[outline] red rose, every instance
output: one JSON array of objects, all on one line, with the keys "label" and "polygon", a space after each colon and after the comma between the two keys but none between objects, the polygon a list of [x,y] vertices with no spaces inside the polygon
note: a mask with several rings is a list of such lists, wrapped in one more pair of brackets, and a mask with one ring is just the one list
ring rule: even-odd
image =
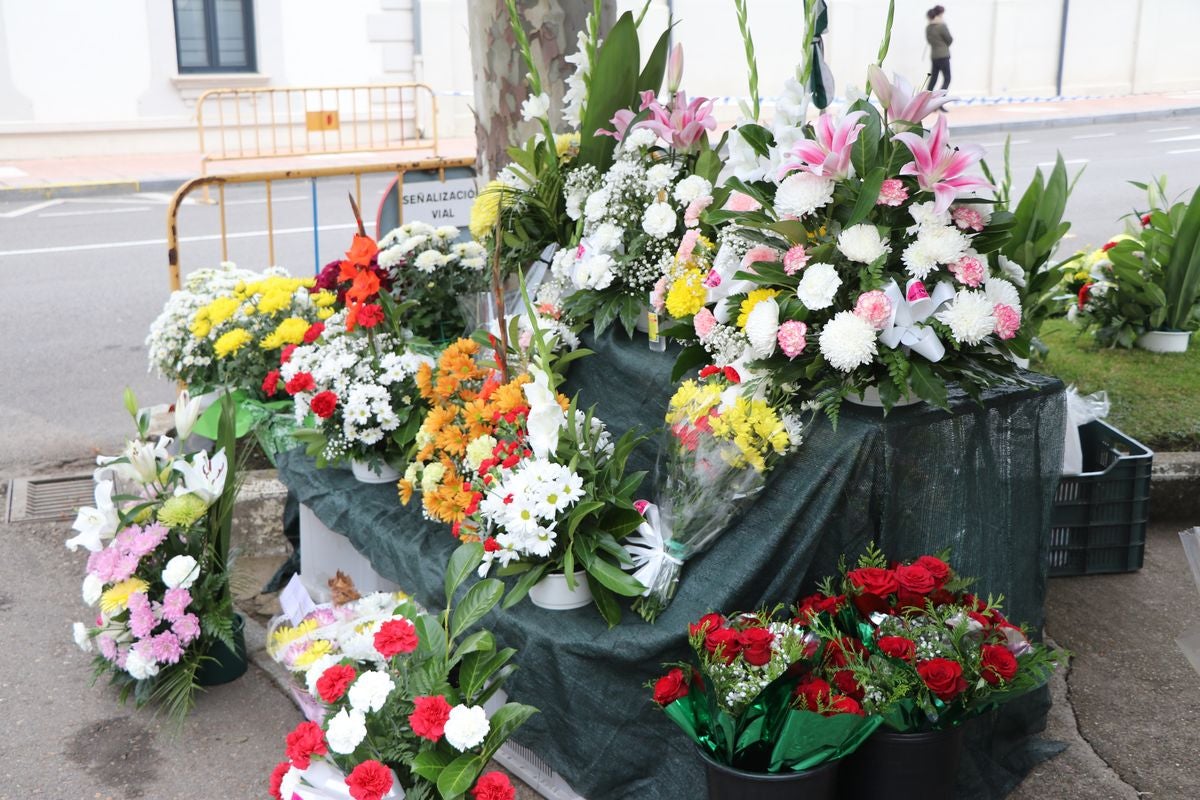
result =
[{"label": "red rose", "polygon": [[1002,681],[1006,682],[1011,680],[1016,674],[1018,667],[1017,660],[1006,647],[999,645],[983,645],[981,659],[981,677],[990,684],[994,685]]},{"label": "red rose", "polygon": [[374,327],[384,320],[384,314],[381,306],[373,304],[365,304],[359,307],[356,318],[356,322],[363,327],[369,329]]},{"label": "red rose", "polygon": [[931,692],[941,700],[949,702],[966,690],[968,685],[962,674],[962,667],[956,662],[943,658],[934,658],[918,663],[917,672]]},{"label": "red rose", "polygon": [[992,619],[987,615],[974,611],[968,611],[967,616],[972,620],[976,622],[985,630],[986,630],[992,627]]},{"label": "red rose", "polygon": [[714,613],[703,615],[698,622],[689,624],[689,636],[695,636],[702,632],[706,634],[710,632],[722,628],[725,622],[725,618],[720,614]]},{"label": "red rose", "polygon": [[925,595],[933,591],[936,587],[936,580],[926,567],[918,564],[902,565],[895,568],[896,580],[901,588],[915,594]]},{"label": "red rose", "polygon": [[816,593],[801,599],[797,607],[795,621],[804,624],[810,624],[816,616],[822,613],[836,614],[845,598],[841,595],[835,596],[828,596],[820,593]]},{"label": "red rose", "polygon": [[907,638],[899,636],[885,636],[878,639],[877,644],[882,653],[890,657],[910,661],[915,657],[915,643],[911,640]]},{"label": "red rose", "polygon": [[832,716],[836,714],[854,714],[860,716],[865,716],[865,712],[859,702],[852,697],[844,695],[838,695],[833,697],[828,709],[824,714],[826,716]]},{"label": "red rose", "polygon": [[316,683],[316,689],[319,696],[325,703],[332,704],[341,698],[357,676],[357,672],[352,666],[342,665],[335,665],[326,669],[318,679]]},{"label": "red rose", "polygon": [[449,718],[451,707],[443,696],[439,695],[420,697],[414,697],[414,712],[408,718],[410,726],[415,734],[435,742],[440,740],[444,734],[444,727]]},{"label": "red rose", "polygon": [[280,360],[281,365],[289,362],[291,357],[298,345],[293,344],[288,344],[281,349]]},{"label": "red rose", "polygon": [[873,567],[867,567],[854,570],[848,573],[847,577],[852,585],[864,592],[879,597],[885,597],[897,591],[899,584],[895,572],[889,569]]},{"label": "red rose", "polygon": [[742,655],[746,662],[753,666],[763,666],[770,661],[772,654],[771,645],[775,639],[775,635],[765,628],[754,627],[738,632],[738,641],[742,651]]},{"label": "red rose", "polygon": [[897,593],[895,610],[900,612],[909,611],[915,611],[920,612],[925,610],[927,606],[926,601],[926,595],[921,593],[911,591],[902,587]]},{"label": "red rose", "polygon": [[712,656],[717,657],[719,653],[726,663],[732,663],[740,653],[740,640],[737,632],[727,628],[719,628],[708,633],[705,640],[705,648]]},{"label": "red rose", "polygon": [[325,324],[319,321],[312,324],[304,334],[303,337],[303,342],[306,344],[310,344],[316,341],[323,333],[325,329]]},{"label": "red rose", "polygon": [[337,395],[333,391],[326,390],[315,395],[310,402],[310,407],[317,416],[323,419],[327,419],[333,415],[338,403]]},{"label": "red rose", "polygon": [[847,654],[866,655],[867,651],[858,640],[850,637],[842,637],[838,639],[829,641],[826,647],[825,657],[826,663],[836,667],[846,667],[849,663],[849,658]]},{"label": "red rose", "polygon": [[[283,761],[276,765],[271,774],[269,782],[269,795],[276,800],[283,800],[281,792],[281,785],[283,778],[292,767],[290,761]],[[291,800],[291,798],[286,799]]]},{"label": "red rose", "polygon": [[270,370],[264,378],[261,389],[265,396],[272,397],[277,393],[279,385],[280,375],[279,370]]},{"label": "red rose", "polygon": [[930,600],[936,608],[955,603],[955,599],[954,594],[944,589],[938,589],[929,596]]},{"label": "red rose", "polygon": [[482,775],[470,793],[475,800],[515,800],[516,793],[506,774],[495,771]]},{"label": "red rose", "polygon": [[940,589],[950,578],[951,570],[948,564],[937,557],[926,555],[917,559],[915,564],[923,567],[932,575],[936,582],[936,588]]},{"label": "red rose", "polygon": [[839,670],[833,673],[833,684],[840,692],[853,698],[859,701],[863,699],[865,692],[855,678],[853,672],[849,670]]},{"label": "red rose", "polygon": [[290,395],[294,395],[303,392],[312,390],[315,386],[315,381],[312,375],[306,372],[299,372],[285,384],[285,389]]},{"label": "red rose", "polygon": [[356,800],[379,800],[390,791],[393,785],[393,779],[391,771],[380,762],[373,760],[367,760],[357,765],[345,779],[351,796]]},{"label": "red rose", "polygon": [[811,711],[818,712],[822,705],[828,705],[829,699],[832,693],[832,686],[823,679],[809,674],[797,684],[794,694],[797,701],[797,707]]},{"label": "red rose", "polygon": [[400,653],[411,653],[418,645],[418,638],[412,623],[405,619],[385,621],[374,637],[374,647],[386,659]]},{"label": "red rose", "polygon": [[868,618],[876,612],[889,614],[894,613],[887,599],[868,593],[863,593],[854,597],[852,601],[861,616]]},{"label": "red rose", "polygon": [[324,755],[328,752],[321,727],[315,723],[308,720],[299,724],[292,732],[287,735],[285,753],[293,765],[302,770],[309,768],[312,755]]},{"label": "red rose", "polygon": [[675,668],[657,680],[653,690],[653,700],[661,706],[665,706],[687,695],[689,691],[687,680],[681,669]]}]

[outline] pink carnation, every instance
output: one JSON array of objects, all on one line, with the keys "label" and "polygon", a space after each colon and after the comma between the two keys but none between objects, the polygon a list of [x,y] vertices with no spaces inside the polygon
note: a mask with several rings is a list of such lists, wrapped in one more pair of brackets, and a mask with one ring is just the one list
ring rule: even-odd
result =
[{"label": "pink carnation", "polygon": [[887,325],[892,313],[892,304],[883,291],[879,290],[872,290],[862,294],[858,297],[854,311],[855,316],[869,323],[877,330],[881,330]]},{"label": "pink carnation", "polygon": [[186,646],[198,637],[200,632],[199,623],[197,616],[189,613],[182,616],[172,624],[172,631],[179,639],[182,645]]},{"label": "pink carnation", "polygon": [[712,311],[706,307],[701,309],[693,316],[693,324],[697,335],[702,342],[707,339],[717,324],[717,321]]},{"label": "pink carnation", "polygon": [[1000,339],[1007,340],[1015,337],[1021,321],[1019,312],[1006,304],[998,303],[994,305],[993,314],[995,321],[995,332]]},{"label": "pink carnation", "polygon": [[803,245],[793,245],[784,255],[783,259],[784,271],[789,277],[805,267],[809,259],[809,257]]},{"label": "pink carnation", "polygon": [[790,320],[781,324],[777,333],[777,341],[783,353],[791,360],[802,353],[806,345],[807,325],[803,322]]},{"label": "pink carnation", "polygon": [[756,199],[749,195],[735,190],[731,194],[723,207],[726,210],[738,212],[746,212],[759,210],[762,206]]},{"label": "pink carnation", "polygon": [[682,262],[688,261],[691,257],[700,235],[698,230],[694,229],[689,229],[684,234],[682,238],[676,254],[677,259]]},{"label": "pink carnation", "polygon": [[666,290],[667,276],[663,276],[658,279],[653,288],[650,295],[650,303],[653,309],[657,313],[662,313],[664,309],[665,303],[664,299]]},{"label": "pink carnation", "polygon": [[686,228],[693,228],[697,226],[699,222],[699,216],[713,201],[712,195],[706,195],[691,202],[685,211],[684,218]]},{"label": "pink carnation", "polygon": [[969,254],[963,256],[948,266],[948,270],[962,283],[970,287],[977,287],[982,284],[986,276],[986,269],[982,260],[978,256]]},{"label": "pink carnation", "polygon": [[154,636],[150,641],[150,650],[156,662],[164,664],[177,664],[183,654],[183,648],[180,640],[174,633],[167,631]]},{"label": "pink carnation", "polygon": [[904,200],[908,199],[908,193],[901,180],[896,178],[887,179],[882,182],[876,204],[896,207],[901,205]]},{"label": "pink carnation", "polygon": [[759,262],[774,262],[779,260],[779,252],[773,248],[766,245],[756,245],[749,249],[743,258],[741,264],[742,268],[747,270],[753,273],[753,265]]},{"label": "pink carnation", "polygon": [[978,232],[983,230],[985,226],[983,215],[975,209],[969,206],[955,206],[951,211],[951,217],[956,226],[963,230],[970,230]]},{"label": "pink carnation", "polygon": [[187,589],[179,588],[170,589],[165,593],[162,605],[162,615],[165,620],[172,622],[182,617],[192,600],[190,593]]}]

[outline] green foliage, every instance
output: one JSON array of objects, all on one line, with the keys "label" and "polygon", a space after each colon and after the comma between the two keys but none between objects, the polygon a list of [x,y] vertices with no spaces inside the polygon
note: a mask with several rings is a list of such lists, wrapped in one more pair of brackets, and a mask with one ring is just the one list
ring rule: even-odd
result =
[{"label": "green foliage", "polygon": [[631,13],[627,11],[618,19],[597,52],[593,68],[588,101],[582,122],[579,164],[591,164],[602,174],[611,163],[616,141],[611,137],[597,135],[596,131],[608,125],[615,112],[631,105],[638,89],[640,58],[636,24]]}]

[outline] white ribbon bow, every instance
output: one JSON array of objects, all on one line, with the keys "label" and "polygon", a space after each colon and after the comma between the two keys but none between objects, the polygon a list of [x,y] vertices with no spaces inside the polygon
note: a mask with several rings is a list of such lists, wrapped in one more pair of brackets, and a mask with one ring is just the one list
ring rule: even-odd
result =
[{"label": "white ribbon bow", "polygon": [[627,538],[625,548],[629,554],[636,569],[632,576],[646,588],[642,595],[648,596],[656,582],[657,577],[668,563],[680,566],[684,562],[666,552],[666,544],[670,539],[671,531],[663,521],[656,505],[648,503],[643,512],[644,520],[635,531]]},{"label": "white ribbon bow", "polygon": [[950,282],[942,281],[935,286],[932,296],[926,295],[910,301],[907,297],[913,286],[921,282],[913,278],[907,284],[903,293],[893,279],[883,291],[891,304],[891,312],[887,326],[880,332],[880,341],[892,349],[905,345],[932,362],[940,361],[945,354],[945,349],[933,328],[923,323],[956,295]]}]

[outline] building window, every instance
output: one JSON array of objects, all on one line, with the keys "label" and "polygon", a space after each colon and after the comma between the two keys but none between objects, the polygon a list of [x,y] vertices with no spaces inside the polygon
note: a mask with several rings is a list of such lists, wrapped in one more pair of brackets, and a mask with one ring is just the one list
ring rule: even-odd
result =
[{"label": "building window", "polygon": [[175,24],[178,68],[180,73],[229,72],[254,72],[256,67],[252,0],[173,0]]}]

